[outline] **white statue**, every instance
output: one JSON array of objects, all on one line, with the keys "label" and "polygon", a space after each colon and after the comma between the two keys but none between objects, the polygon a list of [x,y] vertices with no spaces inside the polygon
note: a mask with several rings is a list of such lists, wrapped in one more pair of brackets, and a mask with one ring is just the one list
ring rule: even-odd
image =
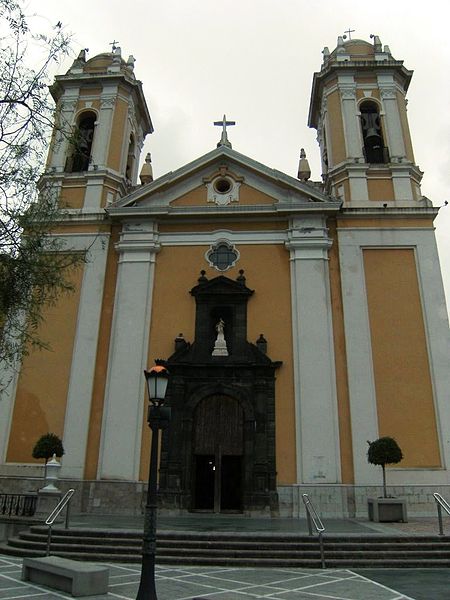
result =
[{"label": "white statue", "polygon": [[217,336],[212,354],[212,356],[228,356],[228,352],[224,334],[225,323],[221,317],[215,327],[217,332]]}]

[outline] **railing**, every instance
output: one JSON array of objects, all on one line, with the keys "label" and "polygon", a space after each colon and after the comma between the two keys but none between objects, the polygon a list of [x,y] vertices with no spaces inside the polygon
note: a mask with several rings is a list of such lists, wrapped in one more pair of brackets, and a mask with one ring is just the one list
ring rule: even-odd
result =
[{"label": "railing", "polygon": [[325,568],[324,548],[323,541],[323,535],[322,535],[325,530],[325,528],[315,508],[311,502],[309,498],[308,494],[304,493],[302,497],[306,510],[308,526],[309,534],[311,537],[313,534],[313,525],[319,537],[319,541],[321,562],[321,567]]},{"label": "railing", "polygon": [[45,523],[48,527],[47,543],[46,550],[46,556],[48,556],[50,552],[51,541],[52,533],[52,527],[55,521],[67,505],[65,520],[65,528],[68,529],[69,527],[70,501],[75,491],[74,489],[69,489],[52,512],[51,513],[46,520]]},{"label": "railing", "polygon": [[450,516],[450,504],[438,493],[434,493],[433,496],[436,502],[438,515],[439,531],[439,535],[442,536],[444,535],[443,527],[442,512],[442,507]]},{"label": "railing", "polygon": [[5,515],[11,517],[30,517],[34,515],[36,510],[37,498],[37,494],[0,494],[0,515]]}]

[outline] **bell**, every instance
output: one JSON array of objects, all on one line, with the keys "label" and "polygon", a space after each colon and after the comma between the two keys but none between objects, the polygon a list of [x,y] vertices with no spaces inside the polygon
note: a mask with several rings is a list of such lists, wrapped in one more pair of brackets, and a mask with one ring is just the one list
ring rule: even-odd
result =
[{"label": "bell", "polygon": [[376,129],[372,127],[367,130],[367,133],[365,137],[365,141],[366,145],[374,149],[376,148],[380,148],[382,145],[382,139],[380,135]]}]

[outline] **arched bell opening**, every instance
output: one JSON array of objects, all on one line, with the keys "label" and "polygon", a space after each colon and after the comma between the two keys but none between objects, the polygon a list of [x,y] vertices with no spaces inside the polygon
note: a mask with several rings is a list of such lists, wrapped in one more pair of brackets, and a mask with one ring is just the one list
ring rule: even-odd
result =
[{"label": "arched bell opening", "polygon": [[388,149],[385,145],[382,129],[381,119],[378,106],[374,101],[365,101],[360,106],[361,124],[364,147],[363,151],[366,162],[377,164],[389,163]]},{"label": "arched bell opening", "polygon": [[94,132],[96,120],[96,114],[90,111],[82,113],[78,118],[77,123],[72,136],[71,143],[71,152],[66,161],[66,172],[73,173],[87,171],[91,160],[91,155],[94,136]]}]

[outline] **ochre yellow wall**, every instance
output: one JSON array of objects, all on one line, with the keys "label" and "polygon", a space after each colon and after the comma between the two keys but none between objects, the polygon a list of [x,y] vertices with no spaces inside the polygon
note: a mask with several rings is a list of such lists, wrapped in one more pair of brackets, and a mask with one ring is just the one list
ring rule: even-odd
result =
[{"label": "ochre yellow wall", "polygon": [[380,436],[393,436],[402,448],[404,456],[401,466],[423,468],[441,466],[426,340],[415,260],[414,249],[367,249],[363,251],[368,306]]},{"label": "ochre yellow wall", "polygon": [[414,228],[419,228],[426,227],[433,228],[433,217],[413,218],[407,218],[402,216],[398,218],[392,218],[388,217],[384,218],[362,218],[364,219],[356,218],[338,218],[338,224],[339,228],[359,227],[364,228],[370,227],[375,228],[385,227],[386,228],[399,228],[403,227]]},{"label": "ochre yellow wall", "polygon": [[40,337],[50,345],[50,350],[35,351],[25,358],[19,379],[6,459],[7,462],[29,463],[34,462],[31,455],[34,444],[41,435],[51,431],[62,438],[63,434],[66,402],[76,325],[83,266],[80,266],[72,271],[70,278],[75,288],[75,292],[62,295],[56,306],[46,307],[43,312],[44,322],[40,330]]},{"label": "ochre yellow wall", "polygon": [[61,192],[60,201],[60,206],[64,208],[82,208],[84,204],[85,188],[85,183],[84,181],[72,186],[63,185]]},{"label": "ochre yellow wall", "polygon": [[[283,364],[276,374],[276,447],[278,483],[294,483],[296,479],[295,446],[295,419],[292,356],[292,339],[289,254],[283,245],[247,245],[239,244],[240,259],[236,267],[223,273],[209,268],[204,256],[209,246],[163,247],[157,257],[153,301],[148,364],[153,364],[153,359],[169,357],[174,351],[174,339],[181,332],[187,341],[194,342],[195,312],[195,301],[189,292],[197,283],[200,270],[205,269],[207,278],[211,279],[222,274],[232,279],[237,277],[240,269],[244,269],[248,288],[256,290],[248,303],[248,340],[254,343],[262,332],[268,341],[268,356],[273,360],[282,360]],[[140,478],[146,479],[148,471],[149,441],[148,427],[143,424],[143,436]]]},{"label": "ochre yellow wall", "polygon": [[376,201],[387,201],[394,200],[394,191],[390,173],[386,173],[386,178],[381,179],[369,178],[367,181],[369,200]]},{"label": "ochre yellow wall", "polygon": [[330,219],[327,224],[329,229],[329,235],[333,242],[329,255],[330,288],[333,324],[333,333],[335,360],[338,412],[342,483],[347,484],[354,484],[353,454],[349,390],[347,372],[347,362],[342,298],[341,277],[339,259],[339,250],[335,219]]},{"label": "ochre yellow wall", "polygon": [[239,222],[224,220],[221,224],[217,223],[215,229],[212,229],[211,224],[207,222],[203,223],[161,223],[158,228],[160,233],[175,232],[198,232],[223,230],[242,231],[261,231],[282,230],[286,230],[288,224],[286,220],[266,222],[247,222],[243,221]]},{"label": "ochre yellow wall", "polygon": [[[260,191],[245,184],[241,184],[239,191],[239,201],[231,204],[250,205],[256,205],[273,204],[277,201],[272,197]],[[171,202],[171,206],[193,206],[209,204],[213,206],[216,204],[207,201],[207,190],[206,185],[202,185]]]},{"label": "ochre yellow wall", "polygon": [[97,87],[89,86],[80,89],[80,96],[100,96],[102,92],[102,87],[100,86]]}]

